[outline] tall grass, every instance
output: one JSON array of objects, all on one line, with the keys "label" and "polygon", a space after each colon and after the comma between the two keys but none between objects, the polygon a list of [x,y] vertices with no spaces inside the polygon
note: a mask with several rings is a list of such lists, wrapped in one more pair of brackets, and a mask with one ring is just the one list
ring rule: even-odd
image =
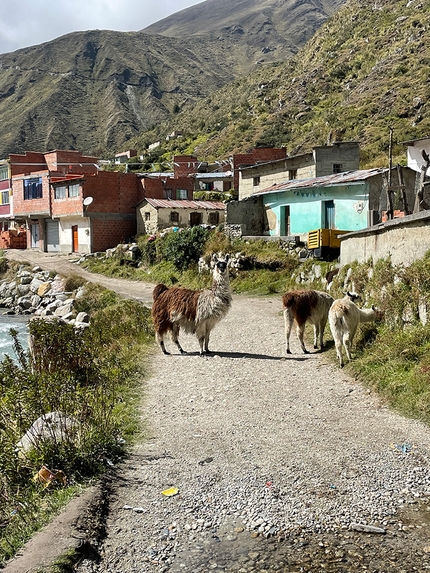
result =
[{"label": "tall grass", "polygon": [[[146,370],[146,357],[153,338],[150,310],[136,301],[123,300],[113,293],[95,285],[87,285],[79,306],[91,315],[90,326],[82,331],[56,320],[48,322],[41,319],[34,319],[29,322],[32,351],[24,351],[13,332],[17,361],[6,356],[0,367],[0,564],[13,555],[35,529],[41,526],[53,512],[79,491],[82,485],[122,458],[139,430],[137,411],[141,386]],[[17,447],[18,442],[35,421],[50,412],[60,412],[65,422],[60,434],[54,432],[34,441],[34,445],[29,451]],[[37,475],[44,465],[62,479],[45,483]]]}]

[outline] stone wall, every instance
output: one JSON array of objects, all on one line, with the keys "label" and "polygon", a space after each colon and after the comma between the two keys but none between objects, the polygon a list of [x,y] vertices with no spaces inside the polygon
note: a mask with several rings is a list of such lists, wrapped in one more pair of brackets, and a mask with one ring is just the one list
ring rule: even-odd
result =
[{"label": "stone wall", "polygon": [[341,236],[340,266],[356,261],[362,263],[371,259],[375,262],[380,259],[391,257],[392,263],[396,265],[402,264],[408,266],[416,260],[421,259],[430,248],[430,210],[395,219],[358,231]]},{"label": "stone wall", "polygon": [[240,226],[243,230],[243,235],[258,236],[264,235],[267,230],[265,227],[266,217],[262,197],[249,197],[240,201],[231,201],[226,204],[226,224],[231,225]]}]

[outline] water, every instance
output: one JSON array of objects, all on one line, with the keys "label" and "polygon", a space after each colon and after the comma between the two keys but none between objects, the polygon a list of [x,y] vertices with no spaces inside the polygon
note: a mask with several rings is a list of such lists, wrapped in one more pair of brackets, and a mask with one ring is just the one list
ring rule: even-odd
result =
[{"label": "water", "polygon": [[18,339],[26,350],[28,347],[28,339],[27,341],[28,333],[27,324],[30,316],[14,315],[2,315],[0,311],[0,362],[4,358],[6,354],[13,360],[17,359],[13,346],[13,340],[9,333],[10,329],[12,328],[18,331]]}]

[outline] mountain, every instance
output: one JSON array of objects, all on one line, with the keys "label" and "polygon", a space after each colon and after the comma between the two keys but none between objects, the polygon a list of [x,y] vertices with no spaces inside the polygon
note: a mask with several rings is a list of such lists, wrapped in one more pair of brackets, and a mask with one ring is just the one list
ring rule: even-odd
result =
[{"label": "mountain", "polygon": [[160,33],[152,26],[140,32],[115,32],[99,30],[67,34],[53,41],[0,55],[0,113],[2,120],[0,139],[0,157],[27,150],[45,151],[57,148],[76,149],[86,153],[102,156],[121,150],[126,142],[170,117],[181,109],[204,98],[257,67],[256,62],[286,61],[341,4],[343,0],[259,0],[242,0],[232,3],[221,0],[208,0],[161,21]]},{"label": "mountain", "polygon": [[160,123],[155,130],[133,141],[136,147],[143,150],[150,141],[163,140],[164,134],[176,130],[183,132],[183,138],[164,145],[165,158],[174,153],[196,153],[200,158],[220,159],[232,154],[246,151],[259,144],[284,145],[290,155],[310,150],[314,145],[323,145],[336,140],[356,140],[361,144],[361,163],[363,167],[387,165],[391,127],[393,131],[393,161],[406,161],[403,141],[429,136],[430,130],[430,0],[350,0],[336,14],[325,23],[296,55],[285,63],[261,66],[248,75],[225,86],[202,101],[176,115],[166,124]]},{"label": "mountain", "polygon": [[194,36],[215,38],[223,42],[228,41],[233,36],[242,36],[244,53],[242,54],[243,62],[254,62],[265,63],[277,61],[285,61],[288,57],[297,52],[297,48],[310,39],[318,28],[343,4],[345,0],[265,0],[237,0],[233,3],[229,0],[208,0],[176,13],[145,28],[143,32],[153,34],[159,34],[170,37]]}]

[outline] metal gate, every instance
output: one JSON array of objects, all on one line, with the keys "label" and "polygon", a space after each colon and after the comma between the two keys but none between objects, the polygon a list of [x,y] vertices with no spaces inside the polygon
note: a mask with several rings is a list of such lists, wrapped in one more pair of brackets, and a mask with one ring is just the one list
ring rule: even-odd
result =
[{"label": "metal gate", "polygon": [[59,251],[59,222],[51,220],[46,220],[46,246],[48,252],[55,252]]}]

